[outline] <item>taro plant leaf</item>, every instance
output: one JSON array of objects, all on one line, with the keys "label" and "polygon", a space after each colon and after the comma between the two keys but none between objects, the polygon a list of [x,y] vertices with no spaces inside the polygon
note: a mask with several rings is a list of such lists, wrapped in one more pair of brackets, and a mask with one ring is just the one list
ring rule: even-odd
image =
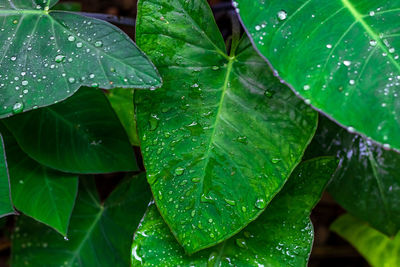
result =
[{"label": "taro plant leaf", "polygon": [[397,234],[395,237],[391,238],[385,235],[371,227],[367,223],[348,214],[345,214],[337,219],[331,226],[332,230],[351,243],[367,260],[373,267],[387,267],[400,266],[400,261],[399,257],[400,253],[400,234]]},{"label": "taro plant leaf", "polygon": [[284,86],[267,70],[268,66],[252,47],[248,39],[244,37],[238,45],[235,37],[230,55],[226,54],[225,44],[206,1],[190,1],[174,0],[138,2],[137,43],[154,61],[164,80],[164,87],[154,91],[136,91],[138,128],[147,175],[159,210],[175,236],[189,254],[221,242],[235,234],[258,216],[281,188],[299,161],[315,130],[317,114],[301,102],[288,88]]},{"label": "taro plant leaf", "polygon": [[62,3],[58,3],[55,5],[54,5],[52,9],[59,11],[61,10],[63,11],[67,11],[78,12],[82,10],[82,4],[78,2],[64,2]]},{"label": "taro plant leaf", "polygon": [[38,163],[29,157],[21,150],[10,132],[6,130],[4,126],[0,128],[4,138],[11,184],[12,201],[17,209],[27,215],[35,219],[52,227],[62,235],[66,236],[71,214],[73,209],[78,189],[78,178],[76,175],[68,174],[53,170]]},{"label": "taro plant leaf", "polygon": [[398,116],[400,109],[399,95],[400,91],[400,29],[398,25],[400,18],[400,1],[362,1],[350,0],[316,1],[307,0],[291,1],[274,0],[270,1],[235,0],[234,4],[254,44],[278,72],[280,77],[286,81],[301,97],[339,123],[347,127],[350,132],[356,131],[388,147],[400,150],[400,126]]},{"label": "taro plant leaf", "polygon": [[160,85],[160,79],[153,65],[135,45],[126,34],[107,22],[67,12],[48,10],[58,1],[54,0],[0,0],[0,45],[0,94],[0,117],[5,117],[38,107],[47,106],[63,100],[75,93],[82,86],[90,86],[108,89],[117,87],[130,88],[150,88]]},{"label": "taro plant leaf", "polygon": [[85,177],[80,179],[80,187],[76,204],[73,212],[69,229],[68,240],[65,240],[53,230],[26,217],[19,218],[13,235],[12,258],[12,266],[26,266],[26,262],[31,266],[119,266],[129,266],[130,260],[130,249],[133,233],[145,211],[151,196],[144,174],[125,180],[113,191],[103,205],[100,202],[93,179]]},{"label": "taro plant leaf", "polygon": [[106,95],[110,101],[111,105],[116,113],[125,129],[126,132],[132,145],[139,146],[139,140],[137,132],[136,125],[134,105],[134,89],[129,89],[117,88],[108,91]]},{"label": "taro plant leaf", "polygon": [[102,173],[137,170],[134,152],[123,128],[105,96],[101,90],[83,87],[73,96],[65,101],[52,106],[38,109],[3,120],[8,128],[13,134],[24,152],[42,164],[61,171],[76,173]]},{"label": "taro plant leaf", "polygon": [[329,191],[336,201],[350,213],[355,216],[370,223],[371,226],[388,235],[394,235],[400,230],[400,174],[399,170],[400,162],[400,154],[393,151],[383,149],[369,140],[361,136],[348,133],[345,129],[341,128],[327,119],[322,119],[316,135],[310,147],[311,151],[317,154],[320,149],[319,155],[336,155],[340,160],[340,167],[335,174],[328,188]]},{"label": "taro plant leaf", "polygon": [[1,134],[0,135],[0,189],[0,217],[13,214],[15,213],[12,202],[11,197],[10,184],[8,168],[6,160],[6,156],[4,146],[3,138]]},{"label": "taro plant leaf", "polygon": [[311,210],[318,201],[327,182],[337,166],[337,161],[330,157],[315,159],[301,163],[293,173],[284,188],[272,201],[263,214],[239,233],[221,244],[188,256],[176,241],[154,205],[150,207],[136,233],[135,234],[132,249],[132,266],[268,266],[306,266],[313,242],[313,228],[309,217]]}]

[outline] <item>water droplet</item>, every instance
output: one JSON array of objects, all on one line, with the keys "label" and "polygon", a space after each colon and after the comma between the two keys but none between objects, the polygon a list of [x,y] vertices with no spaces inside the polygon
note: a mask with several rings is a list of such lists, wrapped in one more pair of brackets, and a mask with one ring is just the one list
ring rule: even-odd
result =
[{"label": "water droplet", "polygon": [[76,43],[77,48],[81,48],[83,45],[83,43],[81,42],[77,42],[79,43]]},{"label": "water droplet", "polygon": [[355,83],[355,81],[354,80],[350,80],[349,83],[350,85],[354,85]]},{"label": "water droplet", "polygon": [[274,165],[275,164],[281,161],[281,159],[279,158],[272,158],[271,161]]},{"label": "water droplet", "polygon": [[259,198],[259,200],[258,198],[255,204],[255,207],[259,209],[263,209],[265,208],[267,204],[265,200],[263,198]]},{"label": "water droplet", "polygon": [[95,43],[95,47],[102,47],[103,45],[104,44],[100,41],[96,41]]},{"label": "water droplet", "polygon": [[241,208],[243,212],[246,212],[247,210],[245,206],[241,206],[243,207]]},{"label": "water droplet", "polygon": [[239,238],[237,240],[236,238],[236,243],[240,248],[244,248],[246,249],[247,247],[246,242],[243,238]]},{"label": "water droplet", "polygon": [[178,175],[179,176],[183,174],[185,169],[181,167],[177,167],[175,170],[175,175]]},{"label": "water droplet", "polygon": [[75,37],[73,36],[69,36],[68,39],[68,41],[72,42],[75,41]]},{"label": "water droplet", "polygon": [[200,178],[196,177],[194,179],[193,177],[191,181],[195,183],[198,183],[202,180]]},{"label": "water droplet", "polygon": [[157,115],[153,114],[152,113],[149,120],[150,130],[153,131],[158,127],[158,125],[159,119]]},{"label": "water droplet", "polygon": [[65,56],[63,55],[57,55],[55,58],[55,62],[58,63],[60,63],[64,61],[65,60]]},{"label": "water droplet", "polygon": [[98,88],[99,86],[99,84],[97,83],[92,83],[91,86],[93,88]]},{"label": "water droplet", "polygon": [[306,91],[310,89],[310,85],[304,85],[303,89]]},{"label": "water droplet", "polygon": [[225,202],[230,205],[233,206],[237,205],[235,204],[237,203],[233,200],[227,199],[225,199]]},{"label": "water droplet", "polygon": [[377,45],[377,41],[375,40],[370,40],[369,44],[374,47],[375,46]]},{"label": "water droplet", "polygon": [[355,128],[350,126],[350,127],[347,128],[348,132],[353,133],[355,133]]},{"label": "water droplet", "polygon": [[248,141],[246,136],[239,136],[237,139],[238,142],[245,144],[247,144]]},{"label": "water droplet", "polygon": [[13,61],[14,61],[18,58],[15,56],[13,56],[10,58],[12,62]]},{"label": "water droplet", "polygon": [[21,84],[24,86],[28,85],[28,81],[24,80],[24,82],[23,80]]},{"label": "water droplet", "polygon": [[351,65],[351,61],[346,60],[342,62],[344,63],[343,64],[346,66],[350,66]]},{"label": "water droplet", "polygon": [[68,82],[72,84],[75,83],[76,79],[75,81],[75,78],[71,77],[69,79],[68,77]]},{"label": "water droplet", "polygon": [[14,104],[12,109],[12,113],[15,114],[21,113],[23,111],[24,107],[23,103],[18,102]]},{"label": "water droplet", "polygon": [[278,19],[282,21],[286,19],[287,17],[287,12],[283,10],[282,10],[278,12],[277,15]]},{"label": "water droplet", "polygon": [[20,21],[17,20],[13,20],[13,24],[16,24]]},{"label": "water droplet", "polygon": [[332,46],[331,44],[327,44],[326,46],[329,50],[330,48],[331,50]]}]

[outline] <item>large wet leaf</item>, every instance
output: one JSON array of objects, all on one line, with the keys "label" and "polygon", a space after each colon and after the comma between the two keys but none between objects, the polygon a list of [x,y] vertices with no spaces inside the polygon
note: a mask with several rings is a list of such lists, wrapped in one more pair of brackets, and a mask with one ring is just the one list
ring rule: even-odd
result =
[{"label": "large wet leaf", "polygon": [[137,42],[156,64],[164,80],[164,87],[155,91],[136,91],[138,128],[145,165],[156,203],[162,215],[178,240],[189,253],[217,244],[235,234],[258,216],[281,188],[299,161],[315,130],[317,115],[284,86],[267,70],[268,66],[252,47],[248,39],[244,38],[240,43],[233,42],[233,51],[228,55],[221,35],[206,1],[184,1],[180,0],[166,1],[147,1],[138,4]]},{"label": "large wet leaf", "polygon": [[311,210],[318,201],[326,184],[337,165],[336,161],[331,158],[320,158],[302,163],[296,169],[283,189],[274,199],[261,216],[236,235],[223,243],[190,256],[186,255],[173,236],[154,205],[150,207],[135,235],[132,250],[132,266],[267,266],[306,266],[313,241],[313,228],[309,217]]},{"label": "large wet leaf", "polygon": [[108,89],[117,87],[130,88],[148,88],[160,85],[160,79],[154,67],[145,56],[135,45],[128,36],[114,26],[106,22],[66,12],[47,10],[58,1],[55,0],[0,0],[0,81],[0,117],[5,117],[13,114],[43,106],[47,106],[65,99],[73,94],[83,85]]},{"label": "large wet leaf", "polygon": [[4,145],[3,138],[1,134],[0,135],[0,217],[12,214],[14,213],[14,210],[13,205],[11,199],[10,183],[9,178],[8,168],[6,160]]},{"label": "large wet leaf", "polygon": [[81,88],[74,96],[56,105],[35,110],[9,118],[3,120],[8,128],[12,132],[21,148],[30,156],[42,164],[61,171],[76,173],[102,173],[137,170],[134,153],[127,136],[118,118],[101,90],[90,88]]},{"label": "large wet leaf", "polygon": [[400,266],[400,234],[398,234],[394,237],[390,238],[371,227],[365,222],[358,219],[348,214],[342,216],[333,223],[331,227],[332,230],[337,233],[352,244],[368,261],[373,267],[387,267]]},{"label": "large wet leaf", "polygon": [[113,108],[120,120],[127,134],[132,145],[139,146],[139,140],[136,127],[136,122],[134,106],[134,89],[129,89],[118,88],[111,90],[106,94]]},{"label": "large wet leaf", "polygon": [[53,230],[26,217],[19,218],[13,235],[12,258],[12,266],[44,266],[48,267],[71,266],[129,266],[130,258],[130,249],[133,233],[145,211],[151,196],[144,175],[140,175],[124,181],[118,186],[103,204],[100,202],[93,179],[85,178],[80,178],[80,188],[75,208],[73,212],[69,229],[68,240],[65,240]]},{"label": "large wet leaf", "polygon": [[332,196],[349,212],[353,215],[368,222],[374,227],[384,233],[391,235],[395,235],[400,228],[400,174],[399,170],[400,162],[400,154],[393,151],[388,151],[383,149],[379,146],[374,144],[369,140],[361,136],[348,133],[345,129],[339,127],[327,119],[322,119],[315,139],[310,147],[314,154],[325,155],[336,155],[340,160],[340,167],[335,174],[333,179],[328,189]]},{"label": "large wet leaf", "polygon": [[396,149],[400,149],[400,125],[398,115],[400,111],[400,61],[399,57],[400,45],[400,29],[398,25],[400,18],[400,1],[367,1],[345,0],[324,1],[310,0],[287,1],[275,0],[266,1],[244,0],[235,0],[235,5],[248,32],[257,48],[278,72],[280,77],[293,87],[296,92],[309,103],[352,131],[356,131],[371,138],[387,147],[391,146]]},{"label": "large wet leaf", "polygon": [[4,138],[10,177],[12,198],[13,203],[18,210],[31,217],[54,228],[60,233],[66,236],[71,214],[74,206],[78,188],[78,177],[74,175],[62,173],[48,168],[40,164],[27,156],[19,147],[11,134],[3,127],[0,128]]}]

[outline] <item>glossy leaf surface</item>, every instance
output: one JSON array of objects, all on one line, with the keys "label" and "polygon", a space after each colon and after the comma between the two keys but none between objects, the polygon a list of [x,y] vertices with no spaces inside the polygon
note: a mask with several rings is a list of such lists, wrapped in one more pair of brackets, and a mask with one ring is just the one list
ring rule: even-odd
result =
[{"label": "glossy leaf surface", "polygon": [[279,73],[280,77],[290,84],[297,93],[308,102],[344,126],[349,127],[349,131],[356,131],[381,143],[400,150],[400,127],[398,115],[400,111],[400,102],[398,94],[400,93],[400,29],[397,25],[400,21],[400,1],[376,1],[336,0],[332,1],[312,0],[282,1],[278,0],[266,1],[244,0],[235,0],[235,5],[247,30],[255,45],[261,53]]},{"label": "glossy leaf surface", "polygon": [[69,266],[129,266],[130,256],[130,248],[133,233],[145,211],[150,195],[144,175],[125,180],[118,186],[103,204],[101,204],[92,178],[80,178],[80,189],[69,229],[68,240],[65,240],[53,230],[26,217],[21,217],[18,221],[13,237],[12,266],[46,266],[50,267]]},{"label": "glossy leaf surface", "polygon": [[102,91],[92,88],[82,88],[72,97],[56,105],[39,109],[3,120],[8,128],[12,132],[21,148],[30,156],[42,164],[61,171],[76,173],[102,173],[137,170],[134,153],[124,130]]},{"label": "glossy leaf surface", "polygon": [[113,108],[120,120],[125,129],[126,132],[132,145],[139,146],[139,140],[136,127],[136,123],[134,105],[134,89],[129,89],[118,88],[111,90],[106,94]]},{"label": "glossy leaf surface", "polygon": [[348,214],[342,216],[333,223],[331,227],[332,230],[348,241],[364,256],[373,267],[387,267],[400,266],[400,234],[398,234],[394,237],[390,238],[371,227],[365,222],[358,219]]},{"label": "glossy leaf surface", "polygon": [[11,199],[10,183],[9,178],[8,167],[7,165],[5,152],[3,138],[1,134],[0,135],[0,217],[12,214],[14,213],[14,210],[13,205]]},{"label": "glossy leaf surface", "polygon": [[400,228],[400,174],[399,170],[400,162],[400,154],[393,151],[387,151],[363,137],[349,133],[344,129],[331,122],[327,119],[322,119],[315,138],[310,147],[315,152],[320,151],[319,155],[336,155],[340,160],[340,166],[328,188],[329,191],[336,201],[350,213],[355,216],[370,223],[374,227],[384,233],[391,235],[395,235]]},{"label": "glossy leaf surface", "polygon": [[299,161],[315,130],[317,115],[283,85],[267,70],[268,66],[252,47],[248,39],[244,37],[240,43],[233,42],[233,51],[227,56],[225,45],[206,0],[186,1],[181,0],[145,1],[138,2],[137,43],[154,61],[164,80],[164,87],[154,91],[135,91],[137,107],[138,128],[145,165],[157,206],[172,231],[187,252],[191,253],[218,243],[235,234],[258,216],[281,188]]},{"label": "glossy leaf surface", "polygon": [[325,186],[337,165],[336,161],[331,158],[321,158],[307,161],[299,165],[293,173],[284,188],[272,201],[263,214],[239,233],[223,243],[190,256],[186,255],[173,236],[154,205],[150,207],[135,235],[132,250],[132,266],[262,266],[306,266],[313,241],[313,228],[309,217],[311,210],[318,201]]},{"label": "glossy leaf surface", "polygon": [[67,174],[47,168],[30,158],[21,150],[11,134],[1,126],[1,132],[4,137],[7,156],[7,162],[9,169],[11,185],[12,201],[16,208],[23,213],[39,221],[52,227],[60,233],[65,236],[67,233],[70,217],[75,203],[75,199],[78,191],[78,177],[75,175]]},{"label": "glossy leaf surface", "polygon": [[108,89],[117,87],[132,88],[148,88],[160,85],[160,79],[154,67],[145,56],[135,45],[128,36],[114,26],[103,21],[67,12],[47,10],[58,1],[55,0],[0,0],[0,46],[0,94],[0,117],[5,117],[38,107],[47,106],[63,100],[75,93],[82,86],[90,86]]}]

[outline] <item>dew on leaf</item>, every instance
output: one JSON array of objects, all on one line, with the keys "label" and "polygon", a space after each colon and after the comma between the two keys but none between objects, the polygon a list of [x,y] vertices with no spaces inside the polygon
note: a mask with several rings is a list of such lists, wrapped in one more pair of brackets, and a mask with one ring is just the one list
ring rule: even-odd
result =
[{"label": "dew on leaf", "polygon": [[19,102],[18,102],[14,104],[12,109],[12,113],[15,114],[21,113],[22,112],[24,108],[24,104]]},{"label": "dew on leaf", "polygon": [[266,207],[267,203],[263,198],[259,198],[259,200],[258,198],[255,204],[255,207],[259,209],[264,209]]},{"label": "dew on leaf", "polygon": [[282,21],[286,19],[287,17],[287,12],[283,10],[282,10],[278,12],[277,15],[278,19]]},{"label": "dew on leaf", "polygon": [[185,169],[181,167],[177,167],[175,170],[175,175],[178,175],[179,176],[183,174]]}]

